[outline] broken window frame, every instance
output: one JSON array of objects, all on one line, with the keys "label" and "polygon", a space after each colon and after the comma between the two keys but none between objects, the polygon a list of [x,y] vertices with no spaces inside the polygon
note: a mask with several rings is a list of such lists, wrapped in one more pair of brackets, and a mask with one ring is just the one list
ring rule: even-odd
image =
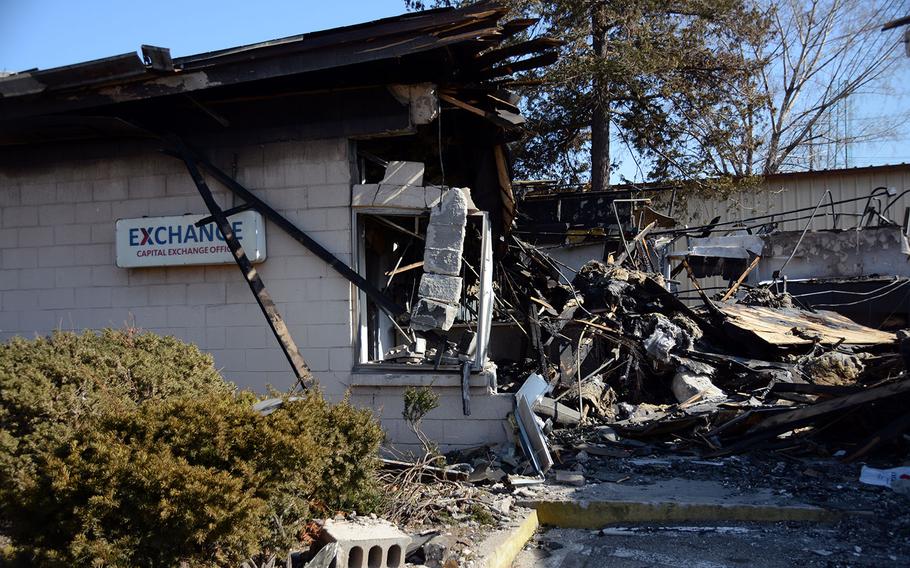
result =
[{"label": "broken window frame", "polygon": [[[483,210],[467,214],[469,218],[479,219],[481,228],[481,255],[479,264],[479,291],[477,297],[478,305],[475,354],[471,370],[476,371],[482,370],[488,361],[488,348],[492,324],[493,306],[493,277],[492,226],[488,213]],[[360,372],[381,372],[389,369],[419,371],[434,370],[434,365],[430,362],[414,364],[387,362],[380,360],[370,360],[368,300],[364,291],[357,288],[353,297],[354,355],[354,370]],[[429,210],[422,211],[406,210],[388,206],[381,207],[352,207],[352,244],[354,267],[358,274],[366,278],[366,264],[365,229],[362,216],[418,217],[429,214]],[[460,373],[458,366],[442,365],[433,373]]]}]

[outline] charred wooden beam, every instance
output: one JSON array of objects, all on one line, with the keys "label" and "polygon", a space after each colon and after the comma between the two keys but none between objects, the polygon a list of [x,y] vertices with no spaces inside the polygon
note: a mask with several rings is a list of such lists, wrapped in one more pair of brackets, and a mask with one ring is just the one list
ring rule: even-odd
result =
[{"label": "charred wooden beam", "polygon": [[486,66],[501,61],[510,57],[524,55],[535,52],[546,51],[562,44],[562,42],[554,38],[540,37],[534,39],[510,45],[510,46],[488,51],[477,57],[475,62],[479,65]]},{"label": "charred wooden beam", "polygon": [[506,38],[514,36],[528,29],[538,22],[538,19],[534,18],[526,18],[524,19],[517,19],[508,21],[502,25],[502,35]]},{"label": "charred wooden beam", "polygon": [[542,341],[541,332],[541,328],[536,307],[533,302],[529,300],[527,309],[528,319],[527,323],[529,328],[532,347],[536,352],[538,360],[538,367],[537,371],[546,377],[548,369],[547,358]]},{"label": "charred wooden beam", "polygon": [[560,55],[556,52],[547,52],[542,54],[515,62],[488,68],[480,71],[476,76],[480,79],[491,79],[504,76],[511,75],[518,72],[525,71],[547,66],[555,63],[558,59]]},{"label": "charred wooden beam", "polygon": [[471,415],[470,395],[470,391],[469,387],[471,370],[474,361],[463,361],[462,366],[461,381],[462,393],[463,413],[466,417]]},{"label": "charred wooden beam", "polygon": [[824,417],[829,417],[836,414],[862,405],[880,401],[910,393],[910,379],[899,382],[868,389],[861,392],[820,402],[807,407],[788,411],[770,416],[751,428],[745,435],[737,439],[731,444],[723,449],[723,454],[748,449],[756,446],[768,439],[813,422]]},{"label": "charred wooden beam", "polygon": [[[226,217],[230,217],[239,213],[252,209],[252,205],[246,203],[223,211],[223,215]],[[201,227],[215,221],[214,216],[207,216],[194,223],[194,226]]]}]

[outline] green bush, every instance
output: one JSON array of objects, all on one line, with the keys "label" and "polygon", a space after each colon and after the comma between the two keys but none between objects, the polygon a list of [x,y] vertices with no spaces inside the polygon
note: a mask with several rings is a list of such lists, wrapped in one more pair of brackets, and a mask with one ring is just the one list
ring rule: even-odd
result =
[{"label": "green bush", "polygon": [[172,566],[184,561],[193,566],[233,565],[267,548],[281,550],[294,543],[307,519],[340,510],[370,511],[378,501],[374,481],[375,455],[382,433],[369,412],[344,404],[329,405],[317,391],[306,394],[264,418],[252,410],[253,396],[238,393],[215,372],[209,357],[175,339],[144,333],[107,331],[100,335],[59,333],[36,341],[15,340],[0,349],[0,509],[18,563],[35,565]]}]

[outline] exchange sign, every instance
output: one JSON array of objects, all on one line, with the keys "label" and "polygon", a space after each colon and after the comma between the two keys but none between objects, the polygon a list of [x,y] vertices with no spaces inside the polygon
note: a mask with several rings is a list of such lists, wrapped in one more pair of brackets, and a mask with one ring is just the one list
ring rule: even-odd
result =
[{"label": "exchange sign", "polygon": [[[116,265],[123,268],[161,266],[230,264],[234,263],[234,259],[220,231],[213,221],[197,228],[194,224],[205,215],[185,215],[179,216],[121,219],[116,222]],[[232,216],[228,219],[248,258],[253,262],[263,262],[266,258],[266,244],[264,223],[261,215],[254,211],[245,211]]]}]

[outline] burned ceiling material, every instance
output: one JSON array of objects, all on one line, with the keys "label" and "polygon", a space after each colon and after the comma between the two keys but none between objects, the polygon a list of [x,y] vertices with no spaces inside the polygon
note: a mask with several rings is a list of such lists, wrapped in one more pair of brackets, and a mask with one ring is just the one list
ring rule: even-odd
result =
[{"label": "burned ceiling material", "polygon": [[[15,147],[32,144],[176,134],[203,152],[236,144],[342,137],[358,140],[358,151],[389,161],[400,160],[424,163],[430,183],[450,187],[470,187],[475,204],[490,214],[496,235],[509,231],[515,214],[507,142],[518,137],[522,120],[515,95],[507,91],[515,73],[555,61],[557,41],[544,37],[516,43],[512,38],[534,24],[533,20],[502,21],[508,9],[494,2],[482,2],[461,8],[430,10],[356,25],[173,59],[164,48],[144,46],[142,57],[130,54],[48,70],[30,70],[0,78],[0,147],[7,147],[0,160],[17,161]],[[362,163],[363,184],[369,181],[370,164]]]}]

